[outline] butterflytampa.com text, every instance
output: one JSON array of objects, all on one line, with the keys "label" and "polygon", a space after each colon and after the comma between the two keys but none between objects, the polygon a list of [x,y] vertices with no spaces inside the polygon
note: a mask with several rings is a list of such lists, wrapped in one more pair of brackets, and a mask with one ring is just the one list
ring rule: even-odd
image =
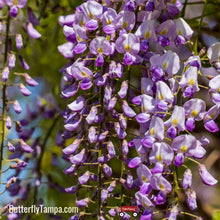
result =
[{"label": "butterflytampa.com text", "polygon": [[29,207],[21,205],[17,206],[9,205],[8,208],[9,213],[17,213],[21,214],[23,213],[28,214],[32,213],[37,214],[44,213],[55,214],[53,215],[64,213],[78,213],[78,208],[76,207],[47,207],[43,205],[36,206],[36,205],[29,206]]}]

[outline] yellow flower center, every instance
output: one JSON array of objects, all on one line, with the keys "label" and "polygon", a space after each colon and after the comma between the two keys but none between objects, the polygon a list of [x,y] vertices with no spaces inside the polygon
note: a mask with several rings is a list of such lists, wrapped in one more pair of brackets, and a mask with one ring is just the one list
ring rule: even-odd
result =
[{"label": "yellow flower center", "polygon": [[156,158],[157,158],[157,161],[162,162],[162,155],[160,154],[158,154]]},{"label": "yellow flower center", "polygon": [[187,150],[187,146],[183,145],[180,150],[181,150],[181,152],[185,153]]},{"label": "yellow flower center", "polygon": [[81,76],[88,77],[88,73],[87,75],[86,73],[82,71],[81,73],[83,75]]},{"label": "yellow flower center", "polygon": [[151,136],[154,136],[155,135],[155,131],[154,128],[151,128],[150,133]]},{"label": "yellow flower center", "polygon": [[122,25],[122,28],[126,29],[128,27],[128,23],[124,21]]},{"label": "yellow flower center", "polygon": [[178,123],[178,121],[175,117],[172,121],[172,125],[176,126]]},{"label": "yellow flower center", "polygon": [[99,47],[98,49],[98,53],[100,54],[104,54],[102,53],[104,52],[102,47]]},{"label": "yellow flower center", "polygon": [[160,99],[158,100],[163,100],[164,98],[162,94],[159,94],[158,98]]},{"label": "yellow flower center", "polygon": [[166,61],[165,63],[163,63],[162,67],[165,71],[167,69],[168,65],[168,63]]},{"label": "yellow flower center", "polygon": [[125,51],[130,52],[131,50],[131,46],[128,44],[126,44],[125,47]]},{"label": "yellow flower center", "polygon": [[13,3],[13,5],[17,6],[18,4],[18,0],[14,0]]},{"label": "yellow flower center", "polygon": [[178,30],[177,33],[177,35],[183,35],[182,31],[180,30]]},{"label": "yellow flower center", "polygon": [[160,33],[161,35],[165,35],[168,31],[167,29],[163,29]]},{"label": "yellow flower center", "polygon": [[159,187],[161,190],[161,191],[165,191],[165,186],[161,183],[160,182]]},{"label": "yellow flower center", "polygon": [[142,181],[145,182],[150,181],[144,176],[142,176]]},{"label": "yellow flower center", "polygon": [[188,85],[193,86],[195,83],[194,79],[192,78],[190,78],[188,84]]},{"label": "yellow flower center", "polygon": [[191,114],[193,116],[191,117],[196,117],[198,113],[196,110],[193,110]]},{"label": "yellow flower center", "polygon": [[144,35],[144,38],[149,39],[151,36],[151,32],[150,31],[146,31]]},{"label": "yellow flower center", "polygon": [[107,23],[108,25],[112,24],[112,22],[110,18],[107,19]]}]

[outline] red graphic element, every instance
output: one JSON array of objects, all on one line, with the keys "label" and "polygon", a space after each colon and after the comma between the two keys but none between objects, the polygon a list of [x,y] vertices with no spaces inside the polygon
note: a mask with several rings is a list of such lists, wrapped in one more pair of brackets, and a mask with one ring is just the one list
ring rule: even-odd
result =
[{"label": "red graphic element", "polygon": [[137,207],[133,206],[121,206],[120,209],[121,212],[137,212]]}]

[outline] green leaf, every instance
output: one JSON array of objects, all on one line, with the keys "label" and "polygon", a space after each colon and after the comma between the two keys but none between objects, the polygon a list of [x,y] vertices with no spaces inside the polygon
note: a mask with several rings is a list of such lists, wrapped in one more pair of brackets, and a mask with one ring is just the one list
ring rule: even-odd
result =
[{"label": "green leaf", "polygon": [[220,210],[215,210],[213,213],[212,220],[220,220]]}]

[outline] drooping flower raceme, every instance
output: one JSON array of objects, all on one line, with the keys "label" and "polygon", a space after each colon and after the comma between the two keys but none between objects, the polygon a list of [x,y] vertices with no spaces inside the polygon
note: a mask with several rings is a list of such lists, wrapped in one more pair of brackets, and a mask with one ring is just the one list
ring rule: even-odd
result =
[{"label": "drooping flower raceme", "polygon": [[[153,219],[153,207],[163,204],[172,205],[166,217],[170,219],[176,219],[181,210],[178,199],[173,202],[166,198],[178,194],[179,184],[177,177],[179,167],[186,168],[185,161],[203,158],[206,152],[204,147],[208,144],[202,139],[197,140],[197,136],[193,133],[197,121],[204,121],[204,125],[207,130],[213,132],[217,131],[217,126],[214,121],[218,116],[219,89],[218,81],[213,79],[209,83],[212,100],[216,105],[207,111],[205,102],[201,98],[193,97],[200,92],[199,83],[202,63],[198,54],[192,54],[185,46],[193,34],[193,30],[182,17],[175,18],[181,12],[182,5],[180,1],[148,1],[144,0],[136,1],[101,1],[89,0],[77,7],[75,14],[59,17],[59,23],[63,26],[64,34],[68,42],[58,47],[60,52],[69,62],[62,72],[65,85],[62,89],[62,98],[70,98],[64,117],[65,137],[72,140],[71,144],[62,150],[71,165],[64,172],[69,175],[74,173],[78,178],[77,186],[80,191],[73,190],[76,195],[76,203],[78,207],[87,207],[87,211],[94,212],[90,203],[97,203],[96,217],[104,220],[106,215],[115,216],[121,212],[114,207],[109,207],[108,215],[104,210],[114,195],[114,187],[118,187],[136,190],[134,201],[139,208],[140,219]],[[188,167],[184,173],[182,183],[188,206],[193,211],[196,207],[196,194],[192,187],[192,172]],[[212,186],[217,182],[201,164],[199,170],[202,180],[206,185],[210,179]],[[208,55],[211,59],[210,63],[216,65],[218,61],[217,53],[218,45],[209,47]],[[83,188],[96,185],[90,198],[80,193]],[[120,162],[120,175],[113,165],[114,161]],[[122,190],[120,197],[122,205],[126,193]],[[122,219],[130,219],[129,215],[123,212]],[[181,53],[181,48],[184,48],[187,55]],[[80,212],[79,217],[87,214]]]}]

